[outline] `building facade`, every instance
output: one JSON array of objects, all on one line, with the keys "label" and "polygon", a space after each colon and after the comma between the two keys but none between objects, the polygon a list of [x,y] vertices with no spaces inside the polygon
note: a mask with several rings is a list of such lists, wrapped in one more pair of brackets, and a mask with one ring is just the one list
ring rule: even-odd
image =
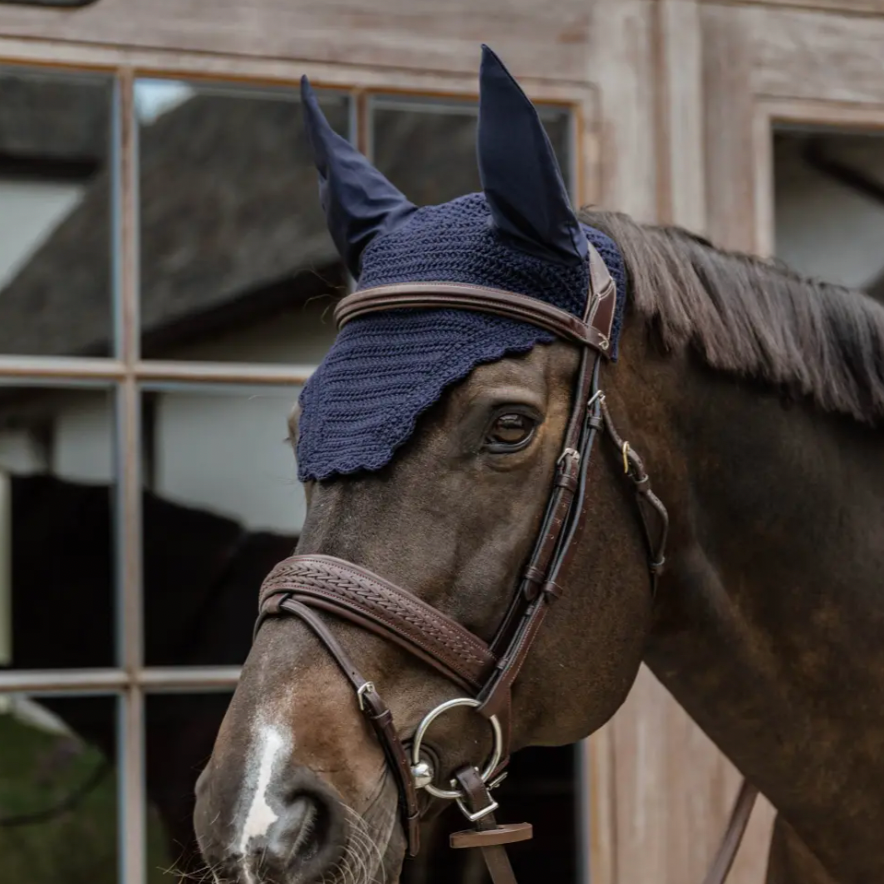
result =
[{"label": "building facade", "polygon": [[[315,194],[315,176],[301,130],[296,81],[308,72],[332,122],[418,204],[443,201],[478,188],[473,148],[479,41],[492,45],[538,104],[576,202],[623,210],[641,221],[682,225],[728,247],[781,258],[801,271],[884,295],[884,0],[770,0],[761,3],[684,0],[561,0],[544,6],[516,0],[309,3],[304,0],[122,0],[0,2],[0,667],[0,782],[13,766],[30,772],[0,803],[0,878],[26,867],[35,884],[53,879],[48,844],[68,863],[68,880],[152,882],[188,848],[189,782],[204,759],[248,644],[235,602],[210,636],[193,630],[208,599],[246,586],[249,613],[262,568],[294,543],[305,512],[286,435],[286,413],[333,337],[329,306],[348,283],[323,226]],[[546,849],[571,854],[559,878],[610,884],[701,880],[724,828],[739,776],[645,669],[612,723],[550,768],[549,784],[521,799],[567,806],[576,835]],[[734,884],[762,882],[773,811],[761,802],[736,863]],[[55,827],[43,841],[27,823],[31,817]],[[47,852],[46,869],[34,871],[33,849]],[[33,603],[48,585],[52,605]],[[93,613],[78,619],[72,597]]]}]

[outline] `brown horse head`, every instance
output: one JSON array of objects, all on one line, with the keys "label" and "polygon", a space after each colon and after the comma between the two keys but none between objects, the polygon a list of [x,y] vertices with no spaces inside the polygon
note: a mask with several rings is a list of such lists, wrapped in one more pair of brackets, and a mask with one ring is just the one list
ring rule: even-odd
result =
[{"label": "brown horse head", "polygon": [[[756,259],[724,254],[683,231],[640,227],[616,214],[573,215],[538,115],[498,61],[486,50],[482,71],[478,154],[484,193],[419,210],[326,125],[308,89],[303,96],[330,230],[359,287],[340,307],[343,327],[330,353],[305,388],[292,431],[310,506],[297,554],[264,584],[261,625],[199,788],[195,822],[201,849],[218,880],[256,884],[395,880],[412,834],[410,821],[436,804],[409,805],[417,786],[453,789],[469,801],[463,771],[486,774],[495,719],[509,748],[572,743],[602,725],[624,700],[643,658],[694,718],[783,814],[778,869],[811,863],[835,882],[880,881],[884,726],[884,608],[878,587],[884,556],[880,511],[884,490],[877,425],[884,417],[884,310],[852,292],[810,282]],[[634,452],[640,451],[673,517],[667,564],[655,598],[648,589],[647,479]],[[418,762],[398,755],[433,709],[463,696],[479,698],[480,710],[457,706],[432,722]],[[609,338],[599,332],[598,254],[629,313],[608,315]],[[548,536],[555,539],[551,561],[538,568],[537,550]]]},{"label": "brown horse head", "polygon": [[[303,97],[331,233],[363,290],[394,289],[406,293],[442,282],[471,283],[474,291],[514,293],[521,314],[481,313],[440,302],[424,310],[388,310],[351,320],[303,394],[292,428],[309,507],[297,555],[327,557],[398,586],[445,618],[439,628],[461,636],[469,653],[488,655],[482,680],[493,676],[491,644],[525,585],[525,569],[540,536],[557,537],[578,516],[549,502],[574,498],[576,477],[553,483],[563,469],[563,450],[577,425],[577,440],[597,432],[575,415],[576,385],[592,380],[586,348],[570,341],[593,308],[590,264],[609,281],[604,294],[614,303],[619,293],[570,207],[555,159],[536,112],[498,60],[487,49],[483,58],[478,152],[484,192],[429,210],[418,210],[327,126],[307,86]],[[409,740],[424,717],[446,701],[477,693],[482,684],[429,666],[420,646],[408,652],[374,631],[320,611],[320,628],[299,617],[270,617],[262,623],[198,791],[196,826],[204,856],[222,880],[298,882],[396,877],[407,843],[400,812],[400,787],[379,741],[360,710],[348,661],[370,680],[391,711],[396,743]],[[484,717],[467,708],[454,708],[434,722],[423,745],[436,787],[447,788],[454,772],[466,766],[484,768],[495,747],[489,721],[500,724],[507,749],[575,742],[605,722],[624,699],[640,662],[651,607],[643,539],[627,489],[607,476],[622,458],[611,449],[587,453],[581,477],[592,500],[571,555],[534,600],[546,622],[495,708]],[[528,300],[544,311],[539,325],[523,321]],[[612,305],[597,350],[608,349],[614,314]],[[335,640],[348,658],[343,665],[328,650]]]}]

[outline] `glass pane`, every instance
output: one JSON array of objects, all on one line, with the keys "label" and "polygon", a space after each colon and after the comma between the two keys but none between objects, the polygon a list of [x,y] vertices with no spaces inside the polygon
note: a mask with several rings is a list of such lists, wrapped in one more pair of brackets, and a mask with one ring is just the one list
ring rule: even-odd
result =
[{"label": "glass pane", "polygon": [[[303,128],[301,107],[295,90],[259,91],[143,79],[135,85],[140,137],[140,171],[142,350],[145,357],[299,363],[317,361],[335,335],[329,308],[345,282],[345,274],[328,233],[318,199],[316,171]],[[323,94],[320,101],[334,129],[346,136],[349,126],[349,99],[339,94]]]},{"label": "glass pane", "polygon": [[148,695],[146,699],[146,785],[149,803],[148,814],[148,881],[158,884],[188,880],[202,880],[205,869],[197,849],[192,820],[196,780],[209,758],[219,729],[232,695],[229,691],[203,694],[180,694],[176,693]]},{"label": "glass pane", "polygon": [[881,248],[884,237],[884,135],[830,130],[800,131],[776,131],[774,138],[775,233],[777,257],[801,273],[867,291],[884,302],[884,259]]},{"label": "glass pane", "polygon": [[47,73],[0,67],[0,233],[0,353],[39,355],[105,355],[111,351],[111,154],[112,80],[102,77]]},{"label": "glass pane", "polygon": [[50,388],[39,386],[0,386],[0,666],[17,669],[102,667],[113,665],[115,659],[114,628],[115,609],[113,528],[114,488],[114,411],[111,391],[100,388]]},{"label": "glass pane", "polygon": [[115,884],[118,879],[117,842],[117,780],[115,768],[116,699],[109,697],[30,697],[18,694],[0,696],[0,880],[25,884]]},{"label": "glass pane", "polygon": [[148,665],[238,665],[247,657],[260,583],[274,564],[292,553],[304,517],[305,503],[288,435],[287,418],[299,391],[293,388],[169,388],[147,389],[143,395],[143,423],[146,429],[144,531],[146,658]]},{"label": "glass pane", "polygon": [[[426,100],[377,98],[371,104],[371,130],[373,134],[373,156],[376,166],[417,205],[435,205],[481,189],[476,158],[477,107],[475,102],[434,102]],[[567,109],[540,105],[538,109],[558,158],[566,183],[570,188],[570,119]]]}]

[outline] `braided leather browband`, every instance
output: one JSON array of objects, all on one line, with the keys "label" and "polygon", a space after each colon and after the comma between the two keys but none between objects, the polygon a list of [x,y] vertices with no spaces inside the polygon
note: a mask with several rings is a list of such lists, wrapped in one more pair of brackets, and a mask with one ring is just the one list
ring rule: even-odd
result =
[{"label": "braided leather browband", "polygon": [[396,643],[437,669],[446,677],[466,690],[477,691],[488,677],[495,662],[489,647],[458,623],[410,593],[406,593],[369,571],[329,556],[294,556],[278,564],[265,580],[261,592],[261,605],[263,610],[265,599],[287,596],[308,606],[328,610]]},{"label": "braided leather browband", "polygon": [[[454,798],[476,829],[451,836],[453,848],[480,847],[495,884],[516,884],[504,845],[532,837],[529,824],[499,825],[493,815],[497,805],[490,793],[508,761],[512,688],[551,605],[564,593],[563,579],[579,539],[587,511],[586,478],[594,442],[600,431],[622,452],[625,476],[632,482],[648,548],[652,593],[663,564],[669,522],[665,507],[655,495],[639,455],[618,435],[598,384],[601,357],[608,357],[617,295],[612,278],[598,252],[590,243],[590,291],[582,320],[534,298],[480,286],[440,283],[419,283],[371,288],[346,296],[335,311],[339,325],[378,310],[444,308],[479,310],[531,322],[582,348],[572,407],[542,526],[516,592],[490,646],[450,618],[407,591],[357,565],[327,555],[295,555],[276,566],[262,586],[256,631],[268,617],[294,615],[313,630],[355,689],[359,705],[380,742],[399,789],[402,817],[411,856],[419,851],[420,788],[437,797]],[[394,725],[391,713],[372,682],[364,678],[316,611],[330,612],[397,644],[475,697],[445,703],[427,715],[415,735],[411,761]],[[496,752],[483,773],[471,765],[453,773],[455,790],[443,790],[434,784],[434,771],[420,753],[422,736],[436,716],[459,704],[475,708],[494,725]],[[705,884],[721,884],[729,870],[754,800],[754,788],[744,786],[720,851]]]}]

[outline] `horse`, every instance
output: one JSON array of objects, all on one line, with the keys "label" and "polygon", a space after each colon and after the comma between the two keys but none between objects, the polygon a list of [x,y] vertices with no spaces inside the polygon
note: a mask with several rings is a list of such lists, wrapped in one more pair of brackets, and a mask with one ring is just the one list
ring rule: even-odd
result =
[{"label": "horse", "polygon": [[499,824],[493,792],[510,750],[573,743],[605,724],[625,700],[642,661],[777,812],[768,863],[767,884],[855,884],[884,879],[884,755],[884,600],[878,584],[884,561],[884,490],[880,430],[884,409],[884,308],[857,292],[802,277],[771,261],[724,251],[682,229],[640,224],[614,211],[572,210],[535,111],[498,58],[485,47],[481,66],[478,156],[483,192],[418,210],[349,145],[330,134],[304,80],[303,96],[329,228],[358,286],[338,307],[339,336],[289,419],[309,508],[296,554],[264,581],[255,639],[198,788],[194,822],[202,854],[217,881],[251,884],[398,880],[406,853],[415,853],[414,823],[453,799],[477,828],[453,835],[452,846],[481,848],[496,880],[511,881],[500,845],[528,837],[526,824]]}]

